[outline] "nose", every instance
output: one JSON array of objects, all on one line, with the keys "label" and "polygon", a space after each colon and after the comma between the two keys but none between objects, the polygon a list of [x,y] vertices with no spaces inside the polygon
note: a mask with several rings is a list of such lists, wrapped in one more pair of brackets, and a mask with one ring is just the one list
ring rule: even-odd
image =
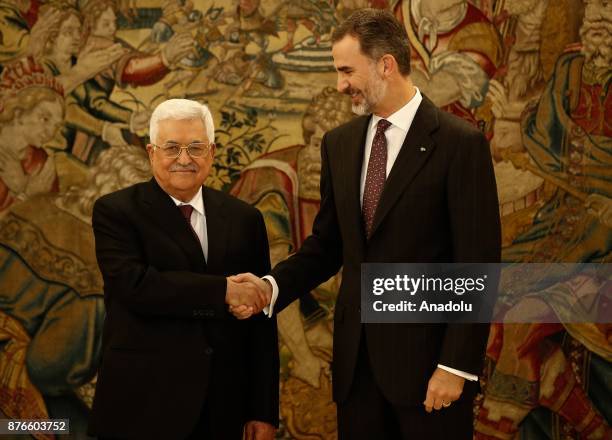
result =
[{"label": "nose", "polygon": [[338,76],[337,83],[337,91],[341,93],[342,93],[348,88],[349,84],[347,80],[342,78],[341,76]]},{"label": "nose", "polygon": [[192,158],[191,157],[185,149],[181,149],[181,150],[177,159],[176,159],[178,163],[182,165],[186,165],[192,162]]}]

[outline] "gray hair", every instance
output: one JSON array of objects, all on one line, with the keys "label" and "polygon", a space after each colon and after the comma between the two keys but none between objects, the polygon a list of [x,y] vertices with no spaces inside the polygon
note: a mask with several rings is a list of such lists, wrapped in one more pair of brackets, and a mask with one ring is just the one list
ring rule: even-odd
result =
[{"label": "gray hair", "polygon": [[170,99],[161,103],[156,107],[151,116],[149,130],[150,139],[153,143],[157,142],[158,126],[159,122],[165,120],[180,120],[200,118],[204,125],[210,143],[214,142],[214,125],[212,116],[207,106],[196,101],[185,99]]}]

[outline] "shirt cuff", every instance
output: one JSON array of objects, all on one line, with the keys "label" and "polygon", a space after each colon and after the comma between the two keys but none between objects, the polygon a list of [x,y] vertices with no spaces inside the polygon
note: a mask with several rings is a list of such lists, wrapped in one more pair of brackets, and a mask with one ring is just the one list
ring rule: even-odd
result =
[{"label": "shirt cuff", "polygon": [[467,380],[473,381],[477,381],[478,380],[478,376],[468,373],[452,368],[439,364],[436,366],[446,371],[459,376]]},{"label": "shirt cuff", "polygon": [[268,317],[272,317],[273,313],[273,309],[279,293],[279,289],[277,284],[274,278],[270,275],[262,276],[262,279],[269,282],[272,288],[272,294],[269,306],[263,307],[263,311]]}]

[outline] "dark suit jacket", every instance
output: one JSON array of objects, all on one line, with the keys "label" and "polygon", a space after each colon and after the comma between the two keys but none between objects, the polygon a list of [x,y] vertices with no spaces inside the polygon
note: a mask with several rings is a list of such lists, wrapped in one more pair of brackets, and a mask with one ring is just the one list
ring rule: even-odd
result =
[{"label": "dark suit jacket", "polygon": [[241,322],[228,313],[225,301],[226,275],[247,272],[263,275],[269,270],[269,251],[265,226],[261,214],[255,208],[224,193],[205,187],[203,191],[209,247],[207,265],[200,245],[172,200],[153,179],[99,198],[94,205],[93,218],[97,259],[103,276],[106,313],[103,337],[102,359],[89,429],[90,435],[126,438],[183,438],[194,430],[206,399],[214,423],[220,426],[235,426],[251,419],[278,424],[278,373],[279,367],[276,322],[262,315]]},{"label": "dark suit jacket", "polygon": [[[443,262],[498,262],[500,258],[500,227],[496,186],[488,143],[482,133],[458,118],[442,111],[424,96],[388,178],[376,212],[371,238],[366,241],[360,205],[360,178],[369,116],[359,117],[327,133],[322,141],[321,207],[313,226],[313,232],[296,254],[275,267],[271,273],[278,283],[280,292],[275,311],[280,311],[296,298],[328,279],[343,266],[343,275],[334,315],[333,382],[334,399],[340,403],[346,398],[352,382],[362,330],[360,319],[360,265],[365,262],[414,263]],[[364,331],[373,374],[384,395],[395,404],[421,404],[425,397],[428,380],[438,364],[480,375],[489,325],[427,324],[364,324]]]}]

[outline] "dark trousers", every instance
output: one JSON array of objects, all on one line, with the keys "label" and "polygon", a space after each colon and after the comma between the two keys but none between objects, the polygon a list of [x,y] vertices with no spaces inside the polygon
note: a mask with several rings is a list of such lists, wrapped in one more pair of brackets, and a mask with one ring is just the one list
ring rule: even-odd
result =
[{"label": "dark trousers", "polygon": [[212,422],[209,414],[203,414],[191,435],[186,440],[241,440],[243,437],[243,426],[234,424],[220,426],[221,424]]},{"label": "dark trousers", "polygon": [[[232,423],[225,424],[221,420],[219,424],[213,421],[213,416],[207,403],[205,403],[201,413],[201,415],[192,433],[187,438],[187,440],[241,440],[243,437],[243,428],[240,424]],[[115,437],[98,437],[98,440],[127,440],[127,438]]]},{"label": "dark trousers", "polygon": [[[212,398],[212,402],[208,398],[203,406],[199,420],[194,430],[187,439],[190,440],[241,440],[243,437],[243,423],[233,415],[236,411],[226,405],[220,404],[224,400]],[[211,384],[209,391],[209,397],[213,397],[220,391],[215,384]],[[215,402],[220,402],[216,406]]]},{"label": "dark trousers", "polygon": [[339,440],[467,440],[472,440],[473,428],[472,398],[463,397],[449,407],[427,413],[423,405],[413,406],[400,406],[390,403],[383,395],[375,381],[370,367],[364,335],[362,335],[356,370],[351,389],[346,400],[337,404]]}]

